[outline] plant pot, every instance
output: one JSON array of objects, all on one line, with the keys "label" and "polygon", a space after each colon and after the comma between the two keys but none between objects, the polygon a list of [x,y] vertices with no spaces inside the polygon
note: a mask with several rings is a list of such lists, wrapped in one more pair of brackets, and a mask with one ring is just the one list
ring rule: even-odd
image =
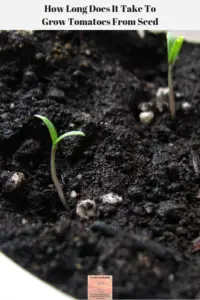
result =
[{"label": "plant pot", "polygon": [[8,300],[15,299],[37,299],[35,298],[66,300],[75,299],[62,293],[51,286],[45,283],[34,276],[30,273],[26,271],[4,255],[4,254],[0,253],[1,277],[0,275],[1,281],[1,295],[2,299]]},{"label": "plant pot", "polygon": [[[175,69],[175,89],[177,101],[177,118],[171,121],[166,102],[160,110],[155,100],[157,89],[167,85],[166,41],[163,33],[156,34],[148,32],[144,38],[140,38],[136,32],[14,32],[0,32],[0,45],[2,61],[0,65],[0,79],[2,98],[0,104],[0,183],[2,188],[0,214],[0,256],[1,298],[5,300],[16,299],[64,299],[87,298],[87,275],[104,274],[113,276],[113,296],[118,299],[143,298],[164,298],[199,297],[198,285],[200,260],[198,253],[191,251],[193,238],[198,237],[199,146],[198,65],[199,45],[185,42]],[[49,167],[51,143],[47,129],[32,116],[37,113],[49,117],[61,134],[67,130],[82,130],[87,137],[69,139],[58,147],[56,159],[58,175],[68,200],[69,210],[64,210],[51,180]],[[13,190],[8,183],[14,172],[24,173],[23,184],[17,184]],[[147,108],[151,111],[152,120],[147,124],[141,122],[140,113]]]}]

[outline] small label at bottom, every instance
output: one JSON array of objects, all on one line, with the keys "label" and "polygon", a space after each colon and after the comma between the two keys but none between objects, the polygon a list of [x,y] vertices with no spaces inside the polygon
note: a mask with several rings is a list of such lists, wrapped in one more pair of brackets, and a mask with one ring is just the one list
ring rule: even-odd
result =
[{"label": "small label at bottom", "polygon": [[88,275],[88,300],[112,300],[112,276],[110,275]]}]

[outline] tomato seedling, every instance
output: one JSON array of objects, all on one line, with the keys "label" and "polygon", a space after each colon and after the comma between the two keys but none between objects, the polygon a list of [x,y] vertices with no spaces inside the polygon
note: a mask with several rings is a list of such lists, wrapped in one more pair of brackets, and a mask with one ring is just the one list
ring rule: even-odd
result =
[{"label": "tomato seedling", "polygon": [[175,108],[175,104],[173,88],[173,67],[180,52],[184,39],[184,37],[183,36],[179,36],[178,38],[172,36],[168,31],[167,36],[167,42],[168,62],[168,77],[169,97],[169,107],[170,113],[172,118],[175,117],[175,112],[176,112]]},{"label": "tomato seedling", "polygon": [[66,209],[68,208],[64,193],[61,185],[58,179],[56,171],[56,166],[55,161],[56,151],[58,143],[64,139],[64,138],[72,136],[85,136],[85,134],[83,132],[79,131],[73,131],[67,132],[63,134],[58,137],[58,135],[54,125],[53,124],[48,118],[40,115],[36,115],[34,116],[42,120],[47,127],[49,131],[51,137],[52,143],[51,158],[50,162],[51,168],[51,174],[52,180],[56,188],[62,203]]}]

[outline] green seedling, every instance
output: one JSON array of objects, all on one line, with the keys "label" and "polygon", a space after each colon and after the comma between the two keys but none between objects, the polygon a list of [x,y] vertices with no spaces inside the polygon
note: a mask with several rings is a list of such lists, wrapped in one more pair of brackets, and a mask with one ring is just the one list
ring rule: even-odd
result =
[{"label": "green seedling", "polygon": [[34,116],[42,120],[47,127],[49,131],[51,137],[52,143],[51,158],[50,162],[51,168],[51,174],[52,180],[56,188],[62,203],[66,209],[68,208],[64,193],[60,183],[57,176],[56,169],[55,159],[57,146],[59,142],[63,140],[64,138],[72,136],[85,136],[85,134],[83,132],[79,131],[73,131],[67,132],[58,137],[57,131],[56,130],[52,122],[47,118],[43,116],[39,115],[36,115]]},{"label": "green seedling", "polygon": [[168,31],[167,36],[167,41],[168,61],[168,77],[169,97],[169,107],[170,113],[172,118],[175,117],[175,104],[173,88],[173,67],[180,52],[184,39],[184,37],[183,36],[179,36],[178,38],[172,36]]}]

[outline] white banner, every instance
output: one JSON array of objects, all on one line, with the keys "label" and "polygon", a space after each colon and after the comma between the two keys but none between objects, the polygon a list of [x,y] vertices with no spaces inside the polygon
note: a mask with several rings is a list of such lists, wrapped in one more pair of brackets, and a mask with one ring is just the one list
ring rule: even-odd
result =
[{"label": "white banner", "polygon": [[124,1],[120,0],[110,1],[96,1],[92,0],[88,1],[66,0],[38,0],[34,1],[20,0],[9,0],[1,1],[0,14],[0,30],[200,30],[200,25],[199,8],[200,4],[199,0],[194,0],[188,1],[178,0],[172,1],[150,0]]}]

